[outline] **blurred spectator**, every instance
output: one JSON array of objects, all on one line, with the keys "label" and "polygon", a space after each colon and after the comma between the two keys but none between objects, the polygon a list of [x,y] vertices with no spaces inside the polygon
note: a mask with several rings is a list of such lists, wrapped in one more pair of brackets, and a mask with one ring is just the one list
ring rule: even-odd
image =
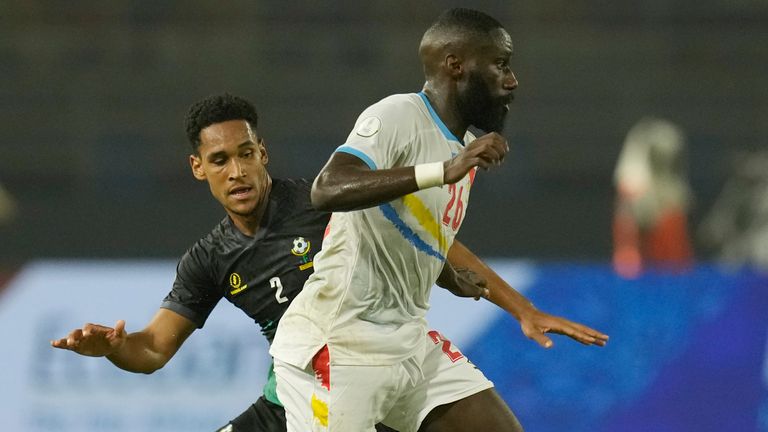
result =
[{"label": "blurred spectator", "polygon": [[680,127],[666,120],[654,118],[643,118],[631,128],[626,138],[615,171],[615,181],[617,196],[613,224],[613,265],[616,272],[625,277],[636,277],[647,267],[658,267],[679,271],[687,269],[694,258],[688,231],[687,218],[692,196],[687,177],[684,131]]},{"label": "blurred spectator", "polygon": [[717,259],[724,263],[736,266],[753,266],[768,272],[768,151],[760,151],[746,154],[739,158],[730,176],[698,230],[698,235],[703,245],[716,249]]},{"label": "blurred spectator", "polygon": [[15,217],[17,209],[16,202],[7,190],[0,184],[0,226],[4,225],[8,223]]}]

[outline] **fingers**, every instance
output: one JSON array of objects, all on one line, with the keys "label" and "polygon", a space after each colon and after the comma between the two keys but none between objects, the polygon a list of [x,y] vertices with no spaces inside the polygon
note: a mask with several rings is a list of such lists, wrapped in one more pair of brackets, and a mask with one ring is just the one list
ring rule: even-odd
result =
[{"label": "fingers", "polygon": [[71,347],[76,347],[83,338],[83,331],[80,329],[76,329],[69,334],[67,338],[67,345]]},{"label": "fingers", "polygon": [[50,342],[52,347],[61,349],[74,350],[76,349],[82,339],[83,335],[83,331],[80,329],[76,329],[69,333],[67,337],[56,340],[53,340]]},{"label": "fingers", "polygon": [[74,351],[79,353],[88,354],[93,350],[94,344],[101,343],[98,341],[108,340],[116,335],[119,337],[124,334],[125,321],[121,320],[117,322],[115,329],[97,324],[87,323],[81,328],[73,330],[64,338],[50,341],[52,347]]},{"label": "fingers", "polygon": [[605,346],[609,338],[607,335],[583,325],[561,318],[545,314],[539,314],[539,316],[523,325],[523,332],[530,338],[534,340],[542,346],[548,348],[552,346],[552,341],[543,334],[547,333],[552,333],[565,335],[585,345]]},{"label": "fingers", "polygon": [[528,336],[539,344],[542,348],[548,349],[552,347],[553,343],[551,339],[544,334],[546,332],[534,332]]},{"label": "fingers", "polygon": [[475,302],[480,300],[480,298],[490,299],[490,290],[487,288],[485,288],[483,287],[481,292],[478,296],[474,297]]},{"label": "fingers", "polygon": [[568,324],[571,330],[570,330],[573,338],[583,343],[591,345],[605,346],[609,338],[609,336],[581,324],[575,323],[569,321]]},{"label": "fingers", "polygon": [[86,323],[82,328],[82,336],[85,338],[93,336],[107,336],[114,331],[112,328],[104,326],[98,324]]},{"label": "fingers", "polygon": [[509,150],[506,139],[497,133],[489,133],[475,140],[467,145],[465,149],[450,162],[444,176],[447,183],[454,183],[464,177],[471,168],[476,167],[486,170],[493,166],[501,164]]},{"label": "fingers", "polygon": [[67,337],[51,341],[51,345],[55,348],[67,349],[70,350],[77,346],[83,336],[83,331],[80,329],[70,331]]},{"label": "fingers", "polygon": [[498,134],[494,134],[489,137],[490,134],[475,141],[468,146],[466,150],[468,157],[475,158],[476,165],[486,169],[493,165],[498,165],[503,161],[505,156],[509,150],[506,140]]},{"label": "fingers", "polygon": [[121,335],[124,333],[125,329],[125,321],[123,320],[118,320],[115,325],[114,330],[117,335]]},{"label": "fingers", "polygon": [[559,328],[553,328],[551,332],[562,334],[568,336],[577,341],[585,345],[606,346],[609,336],[583,325],[563,320],[564,321]]},{"label": "fingers", "polygon": [[55,340],[51,340],[50,342],[52,347],[63,349],[67,349],[67,341],[66,337],[61,339]]}]

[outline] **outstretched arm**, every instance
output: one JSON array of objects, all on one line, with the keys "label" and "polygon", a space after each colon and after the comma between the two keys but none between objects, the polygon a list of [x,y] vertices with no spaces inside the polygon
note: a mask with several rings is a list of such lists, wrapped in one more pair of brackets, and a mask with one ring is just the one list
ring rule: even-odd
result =
[{"label": "outstretched arm", "polygon": [[[348,153],[335,152],[319,173],[312,186],[311,200],[314,207],[324,211],[350,211],[372,207],[419,190],[416,171],[417,167],[412,166],[387,169],[373,170],[362,160]],[[442,184],[450,184],[458,182],[474,167],[486,169],[501,162],[509,149],[506,140],[498,133],[491,133],[478,138],[467,145],[465,149],[453,158],[443,162],[442,169]]]},{"label": "outstretched arm", "polygon": [[64,338],[50,342],[53,347],[72,351],[85,356],[105,357],[119,368],[132,372],[149,374],[163,367],[175,354],[184,342],[196,328],[193,322],[177,313],[161,307],[146,328],[140,331],[128,334],[125,330],[125,321],[119,319],[114,328],[89,323],[71,332]]},{"label": "outstretched arm", "polygon": [[488,293],[486,298],[511,314],[519,321],[524,334],[546,348],[550,348],[554,343],[545,333],[553,333],[566,335],[586,345],[593,345],[604,346],[608,340],[608,336],[600,332],[578,323],[540,311],[527,299],[512,287],[461,243],[455,240],[448,253],[448,260],[453,266],[466,268],[476,273],[485,280]]}]

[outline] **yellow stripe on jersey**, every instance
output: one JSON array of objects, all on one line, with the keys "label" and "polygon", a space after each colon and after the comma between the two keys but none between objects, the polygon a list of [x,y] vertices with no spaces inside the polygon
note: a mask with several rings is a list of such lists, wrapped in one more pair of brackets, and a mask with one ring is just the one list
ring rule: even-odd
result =
[{"label": "yellow stripe on jersey", "polygon": [[324,427],[328,427],[328,405],[317,397],[314,393],[311,400],[311,405],[313,413],[314,418],[318,420]]},{"label": "yellow stripe on jersey", "polygon": [[440,253],[444,253],[447,251],[446,240],[442,234],[440,224],[436,221],[431,213],[424,203],[417,197],[413,194],[408,194],[402,198],[404,204],[416,218],[419,223],[438,243]]}]

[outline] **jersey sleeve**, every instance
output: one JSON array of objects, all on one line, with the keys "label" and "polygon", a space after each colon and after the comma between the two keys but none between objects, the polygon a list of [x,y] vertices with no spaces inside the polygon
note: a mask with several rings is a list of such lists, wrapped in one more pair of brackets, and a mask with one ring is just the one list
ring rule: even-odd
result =
[{"label": "jersey sleeve", "polygon": [[197,245],[184,254],[177,266],[177,274],[171,291],[165,298],[161,307],[178,313],[194,322],[198,328],[202,328],[208,317],[218,302],[222,298],[222,294],[216,289],[216,285],[208,267],[210,261],[202,249]]},{"label": "jersey sleeve", "polygon": [[358,118],[353,130],[349,135],[344,145],[338,147],[335,151],[351,154],[361,159],[373,170],[390,168],[397,165],[398,161],[402,160],[404,152],[408,151],[407,143],[411,141],[409,134],[408,122],[402,120],[408,116],[407,112],[411,107],[403,103],[394,103],[384,100],[366,109]]}]

